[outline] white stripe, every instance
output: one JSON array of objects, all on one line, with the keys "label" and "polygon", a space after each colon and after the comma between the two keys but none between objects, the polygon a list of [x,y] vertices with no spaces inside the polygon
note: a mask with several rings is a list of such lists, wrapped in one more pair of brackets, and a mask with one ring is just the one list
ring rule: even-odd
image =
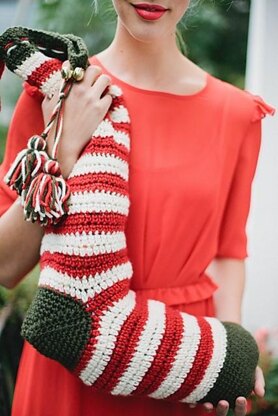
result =
[{"label": "white stripe", "polygon": [[97,342],[91,357],[85,369],[81,371],[80,377],[85,384],[91,385],[101,376],[112,356],[116,343],[118,335],[122,327],[126,320],[132,312],[136,304],[135,300],[136,296],[134,291],[129,291],[126,296],[113,304],[108,310],[104,312],[100,319],[100,324],[98,328],[100,334],[97,338]]},{"label": "white stripe", "polygon": [[113,125],[112,124],[109,120],[105,119],[99,125],[93,134],[93,137],[99,137],[103,138],[112,137],[115,141],[117,144],[125,146],[129,151],[130,148],[130,140],[129,136],[126,132],[119,130],[114,129]]},{"label": "white stripe", "polygon": [[212,358],[206,370],[203,378],[201,382],[186,398],[181,400],[181,402],[194,403],[199,401],[204,398],[213,387],[224,364],[225,359],[226,355],[227,345],[227,337],[226,330],[224,326],[221,322],[216,319],[212,318],[205,318],[211,327],[214,345]]},{"label": "white stripe", "polygon": [[109,120],[105,119],[98,125],[98,126],[94,133],[93,134],[94,137],[99,137],[104,138],[109,137],[113,137],[114,133],[114,129],[112,124]]},{"label": "white stripe", "polygon": [[109,113],[110,116],[112,121],[115,123],[129,123],[130,121],[129,115],[127,110],[123,105],[119,105],[121,106],[115,108],[111,111]]},{"label": "white stripe", "polygon": [[120,265],[114,266],[110,269],[97,274],[88,276],[84,275],[79,278],[71,276],[65,273],[60,272],[48,266],[42,269],[39,280],[39,287],[49,287],[63,294],[69,295],[74,298],[83,301],[84,303],[93,298],[104,290],[112,286],[116,283],[132,277],[132,266],[130,262],[125,263]]},{"label": "white stripe", "polygon": [[128,180],[128,163],[114,155],[92,154],[84,154],[75,164],[69,178],[74,177],[86,174],[103,173],[108,173],[117,174],[123,178],[124,180]]},{"label": "white stripe", "polygon": [[44,95],[48,96],[50,98],[60,89],[62,80],[61,72],[59,71],[55,71],[50,75],[48,79],[47,78],[43,84],[42,83],[41,90]]},{"label": "white stripe", "polygon": [[68,215],[72,215],[78,213],[108,212],[119,213],[119,214],[128,215],[129,208],[130,202],[128,197],[126,196],[115,193],[110,193],[103,190],[102,191],[86,192],[78,192],[72,193],[69,199],[68,204],[69,210]]},{"label": "white stripe", "polygon": [[124,232],[104,233],[94,233],[90,232],[88,233],[82,232],[82,234],[78,233],[72,234],[61,234],[47,233],[43,238],[41,248],[41,254],[47,251],[51,253],[60,253],[70,255],[90,256],[94,255],[110,253],[114,253],[123,249],[126,248],[126,238]]},{"label": "white stripe", "polygon": [[116,85],[111,85],[109,88],[109,92],[112,96],[116,97],[120,97],[122,94],[122,90]]},{"label": "white stripe", "polygon": [[119,144],[125,146],[129,151],[130,149],[130,138],[128,134],[120,130],[115,130],[114,137],[115,141]]},{"label": "white stripe", "polygon": [[148,396],[157,399],[163,399],[173,394],[180,388],[187,376],[193,365],[196,354],[197,353],[201,337],[200,334],[200,328],[197,319],[193,316],[189,315],[185,313],[181,313],[183,321],[183,333],[180,346],[176,354],[173,365],[168,374],[159,387],[152,393]]},{"label": "white stripe", "polygon": [[165,313],[165,304],[154,300],[148,300],[148,318],[144,328],[139,338],[139,340],[135,348],[135,352],[127,368],[120,378],[119,381],[110,394],[117,395],[129,395],[135,390],[142,380],[144,376],[148,371],[156,355],[158,347],[161,343],[165,329],[166,314]]},{"label": "white stripe", "polygon": [[38,68],[44,63],[51,60],[51,58],[47,57],[40,52],[36,52],[33,54],[24,61],[14,72],[15,74],[19,75],[22,79],[27,80],[30,75]]}]

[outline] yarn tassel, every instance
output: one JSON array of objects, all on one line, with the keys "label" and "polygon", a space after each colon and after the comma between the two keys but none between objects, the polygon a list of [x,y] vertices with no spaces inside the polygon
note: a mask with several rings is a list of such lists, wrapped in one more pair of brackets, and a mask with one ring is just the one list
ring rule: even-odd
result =
[{"label": "yarn tassel", "polygon": [[46,152],[46,142],[43,137],[36,135],[30,138],[28,142],[27,148],[22,150],[17,156],[5,177],[5,181],[10,188],[16,191],[18,195],[20,195],[24,198],[30,184],[32,180],[42,169],[45,163],[49,158]]},{"label": "yarn tassel", "polygon": [[[29,139],[27,148],[21,151],[12,165],[5,178],[6,183],[21,196],[22,205],[24,209],[25,219],[32,222],[38,221],[42,225],[48,225],[58,223],[62,216],[66,214],[68,210],[67,201],[70,195],[69,189],[63,177],[56,157],[57,149],[62,133],[63,119],[63,104],[73,85],[73,81],[64,81],[61,87],[60,92],[59,99],[49,122],[41,136],[33,136]],[[46,153],[47,144],[47,138],[50,130],[54,127],[56,122],[53,150],[51,157]]]},{"label": "yarn tassel", "polygon": [[64,215],[68,212],[68,208],[67,201],[70,195],[69,187],[67,186],[66,182],[62,176],[58,162],[52,159],[48,159],[44,164],[43,171],[36,175],[31,183],[24,201],[24,211],[26,220],[33,222],[38,221],[42,225],[56,224],[60,219]]}]

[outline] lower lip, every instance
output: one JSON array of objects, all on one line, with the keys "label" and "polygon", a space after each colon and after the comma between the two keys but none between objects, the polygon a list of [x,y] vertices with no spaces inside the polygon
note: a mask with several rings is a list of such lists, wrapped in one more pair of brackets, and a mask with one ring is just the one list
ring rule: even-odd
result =
[{"label": "lower lip", "polygon": [[160,19],[165,13],[168,10],[160,10],[152,11],[144,9],[140,9],[135,7],[135,9],[138,15],[142,18],[146,20],[152,21]]}]

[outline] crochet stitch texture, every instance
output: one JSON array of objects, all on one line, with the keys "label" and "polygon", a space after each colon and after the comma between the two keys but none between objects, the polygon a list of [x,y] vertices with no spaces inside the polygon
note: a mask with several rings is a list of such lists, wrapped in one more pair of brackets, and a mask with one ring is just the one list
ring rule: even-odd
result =
[{"label": "crochet stitch texture", "polygon": [[[222,399],[228,400],[233,408],[237,396],[248,396],[253,389],[255,369],[258,361],[258,351],[255,342],[249,333],[237,324],[221,322],[214,318],[196,317],[175,310],[159,301],[143,299],[139,294],[131,290],[132,267],[127,254],[125,227],[129,209],[128,164],[130,145],[130,122],[121,91],[117,86],[112,86],[113,102],[105,118],[100,124],[75,165],[67,181],[71,194],[68,204],[68,213],[58,224],[46,227],[41,247],[41,271],[38,290],[24,322],[22,330],[23,335],[40,353],[58,361],[75,374],[86,384],[96,389],[118,395],[147,396],[156,399],[189,403],[208,402],[215,404]],[[46,57],[39,51],[33,49],[10,68],[26,80],[36,86],[45,94],[56,89],[61,77],[60,72],[61,63]],[[18,58],[21,49],[19,43],[16,49]]]}]

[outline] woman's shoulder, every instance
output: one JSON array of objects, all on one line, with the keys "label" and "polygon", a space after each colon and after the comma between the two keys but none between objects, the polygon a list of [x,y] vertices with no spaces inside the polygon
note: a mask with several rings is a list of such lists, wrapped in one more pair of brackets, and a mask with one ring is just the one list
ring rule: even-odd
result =
[{"label": "woman's shoulder", "polygon": [[253,94],[234,85],[220,79],[210,74],[211,82],[211,95],[220,107],[230,115],[239,119],[248,120],[252,122],[259,121],[267,115],[272,115],[276,112],[272,106],[265,102],[261,96]]}]

